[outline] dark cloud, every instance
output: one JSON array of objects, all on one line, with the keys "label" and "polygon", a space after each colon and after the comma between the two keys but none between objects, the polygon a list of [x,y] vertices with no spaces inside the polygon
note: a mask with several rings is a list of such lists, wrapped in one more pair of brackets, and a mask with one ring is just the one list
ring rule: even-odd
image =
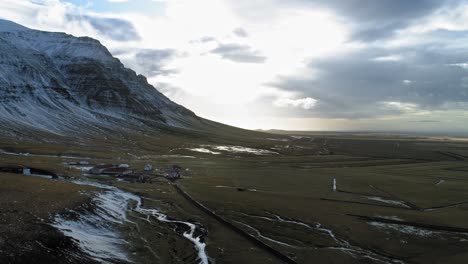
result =
[{"label": "dark cloud", "polygon": [[[468,49],[454,50],[436,46],[428,45],[389,50],[379,49],[368,49],[342,56],[316,60],[309,63],[307,68],[318,71],[316,78],[302,77],[292,77],[284,76],[272,85],[282,89],[299,92],[304,95],[318,100],[316,106],[306,114],[315,116],[353,118],[362,118],[405,113],[418,110],[451,109],[467,109],[468,103],[468,71],[462,67],[456,66],[465,63],[468,59]],[[402,60],[375,59],[394,57],[396,53]]]},{"label": "dark cloud", "polygon": [[438,120],[418,120],[414,122],[423,123],[439,123],[442,121]]},{"label": "dark cloud", "polygon": [[67,18],[71,21],[87,22],[97,31],[101,34],[105,36],[114,40],[121,41],[126,41],[139,40],[140,37],[132,23],[128,21],[123,19],[111,18],[95,17],[86,15],[67,15]]},{"label": "dark cloud", "polygon": [[239,28],[234,29],[233,32],[236,36],[244,38],[249,36],[248,35],[248,34],[246,30],[242,28],[239,27]]},{"label": "dark cloud", "polygon": [[167,69],[165,66],[168,62],[178,56],[178,52],[173,49],[144,49],[139,51],[135,54],[134,61],[135,66],[138,72],[140,72],[144,75],[151,77],[157,75],[167,75],[176,73],[177,71],[173,69]]},{"label": "dark cloud", "polygon": [[157,89],[162,93],[167,96],[171,98],[180,98],[186,96],[190,96],[181,88],[165,82],[158,82],[156,85]]},{"label": "dark cloud", "polygon": [[253,50],[250,46],[238,44],[230,43],[232,44],[219,44],[218,47],[212,50],[211,53],[217,54],[223,57],[222,58],[231,60],[236,62],[247,63],[262,63],[266,61],[266,57],[262,56],[258,51]]},{"label": "dark cloud", "polygon": [[298,2],[319,6],[329,7],[341,15],[352,18],[354,20],[365,22],[388,21],[399,21],[417,18],[424,16],[438,8],[454,1],[440,0],[358,0],[349,0],[345,1],[339,0],[330,0],[326,1],[312,0],[298,0]]},{"label": "dark cloud", "polygon": [[347,1],[337,0],[320,1],[318,0],[295,0],[296,4],[301,4],[329,8],[339,15],[348,19],[354,23],[355,29],[352,39],[363,41],[372,41],[392,36],[397,30],[405,28],[413,23],[443,7],[454,5],[460,2],[455,0],[345,0]]},{"label": "dark cloud", "polygon": [[354,40],[362,41],[366,42],[370,42],[381,39],[385,39],[390,37],[394,34],[396,30],[404,28],[408,25],[407,21],[398,21],[394,22],[381,23],[375,24],[371,26],[360,25],[353,33],[351,37]]},{"label": "dark cloud", "polygon": [[113,49],[109,49],[111,53],[114,57],[118,57],[122,55],[125,55],[129,53],[129,50],[128,49],[114,48]]},{"label": "dark cloud", "polygon": [[177,57],[181,56],[180,52],[173,49],[124,49],[120,48],[118,49],[112,49],[111,52],[113,55],[119,57],[122,62],[128,67],[140,74],[142,74],[148,77],[153,77],[157,75],[168,75],[178,73],[177,69],[171,69],[167,67],[167,64]]},{"label": "dark cloud", "polygon": [[349,18],[357,24],[357,29],[352,38],[356,40],[367,41],[371,41],[386,38],[391,36],[398,30],[403,29],[409,26],[413,23],[431,14],[438,9],[453,3],[455,1],[447,0],[413,0],[409,1],[405,0],[382,0],[378,1],[366,0],[353,0],[349,1],[333,1],[332,8],[342,15]]},{"label": "dark cloud", "polygon": [[217,40],[213,37],[207,36],[203,37],[199,40],[199,41],[203,43],[208,42],[216,41]]},{"label": "dark cloud", "polygon": [[337,14],[346,23],[352,26],[354,33],[351,39],[362,41],[373,41],[392,36],[395,32],[408,26],[441,8],[450,8],[460,4],[463,1],[457,0],[329,0],[325,1],[321,0],[290,0],[286,1],[282,0],[262,1],[241,1],[231,0],[232,7],[242,16],[255,20],[260,18],[265,20],[274,18],[281,15],[282,11],[290,8],[295,9],[325,9]]}]

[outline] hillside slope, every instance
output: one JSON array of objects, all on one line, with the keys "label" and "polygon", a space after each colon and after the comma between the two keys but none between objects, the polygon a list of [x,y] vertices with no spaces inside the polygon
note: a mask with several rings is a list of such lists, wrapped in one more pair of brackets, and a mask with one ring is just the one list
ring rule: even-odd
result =
[{"label": "hillside slope", "polygon": [[132,70],[127,68],[96,40],[86,37],[76,37],[63,33],[44,32],[30,29],[6,20],[0,20],[0,120],[3,128],[10,130],[40,130],[58,134],[67,134],[81,132],[98,128],[124,128],[168,126],[190,129],[202,128],[204,121],[189,110],[171,101],[149,84],[144,76],[138,75]]}]

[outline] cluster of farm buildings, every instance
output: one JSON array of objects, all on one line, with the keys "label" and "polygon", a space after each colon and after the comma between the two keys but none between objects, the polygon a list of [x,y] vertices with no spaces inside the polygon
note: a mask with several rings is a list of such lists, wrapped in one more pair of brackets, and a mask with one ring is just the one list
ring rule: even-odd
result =
[{"label": "cluster of farm buildings", "polygon": [[[113,176],[125,180],[135,182],[146,182],[151,181],[152,178],[157,177],[165,177],[171,180],[175,180],[180,178],[182,174],[182,168],[178,165],[163,166],[161,167],[155,168],[150,164],[145,165],[143,170],[138,170],[133,168],[127,164],[104,164],[91,167],[90,163],[86,161],[82,161],[78,162],[69,162],[65,163],[71,169],[72,167],[81,169],[85,173],[91,175],[102,175]],[[41,169],[19,165],[17,166],[0,166],[0,172],[12,173],[35,176],[46,176],[52,178],[59,178],[55,173]]]},{"label": "cluster of farm buildings", "polygon": [[98,165],[91,168],[88,171],[89,174],[98,175],[104,175],[113,176],[129,180],[133,180],[139,182],[145,182],[148,177],[155,176],[162,176],[172,180],[179,179],[181,176],[182,171],[182,167],[175,165],[166,166],[153,169],[153,166],[150,164],[145,165],[143,171],[139,171],[133,168],[127,164],[120,164],[116,165],[112,164],[104,164],[102,165]]}]

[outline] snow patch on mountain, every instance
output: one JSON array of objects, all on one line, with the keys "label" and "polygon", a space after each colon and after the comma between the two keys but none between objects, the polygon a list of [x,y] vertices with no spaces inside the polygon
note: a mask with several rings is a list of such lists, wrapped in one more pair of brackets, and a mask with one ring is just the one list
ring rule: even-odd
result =
[{"label": "snow patch on mountain", "polygon": [[201,120],[189,110],[173,102],[149,84],[144,76],[138,75],[132,70],[127,68],[117,59],[97,40],[86,37],[76,37],[63,33],[47,32],[30,29],[6,20],[0,20],[0,121],[3,121],[3,126],[23,127],[24,126],[59,134],[99,127],[114,128],[119,126],[134,127],[148,126],[153,127],[158,124],[188,128]]},{"label": "snow patch on mountain", "polygon": [[28,28],[8,20],[0,19],[0,32],[16,32],[20,31],[31,30]]}]

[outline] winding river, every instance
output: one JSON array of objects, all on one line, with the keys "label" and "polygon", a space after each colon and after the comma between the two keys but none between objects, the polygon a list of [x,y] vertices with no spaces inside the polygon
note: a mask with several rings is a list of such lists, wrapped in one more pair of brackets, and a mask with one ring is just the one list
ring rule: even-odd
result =
[{"label": "winding river", "polygon": [[[143,216],[149,221],[153,218],[160,222],[181,224],[187,226],[188,230],[182,235],[193,244],[197,252],[199,264],[209,264],[208,256],[205,250],[205,244],[200,236],[195,237],[197,225],[193,223],[177,220],[173,220],[155,208],[142,208],[142,198],[136,195],[113,186],[98,183],[89,181],[72,181],[76,184],[92,186],[102,189],[92,201],[94,206],[84,211],[80,209],[80,212],[70,210],[68,214],[56,216],[53,226],[60,230],[63,234],[74,239],[81,250],[95,260],[102,263],[127,262],[132,262],[127,253],[124,252],[125,245],[129,243],[115,230],[131,220],[126,219],[128,211],[132,211]],[[131,204],[136,204],[132,208]]]}]

